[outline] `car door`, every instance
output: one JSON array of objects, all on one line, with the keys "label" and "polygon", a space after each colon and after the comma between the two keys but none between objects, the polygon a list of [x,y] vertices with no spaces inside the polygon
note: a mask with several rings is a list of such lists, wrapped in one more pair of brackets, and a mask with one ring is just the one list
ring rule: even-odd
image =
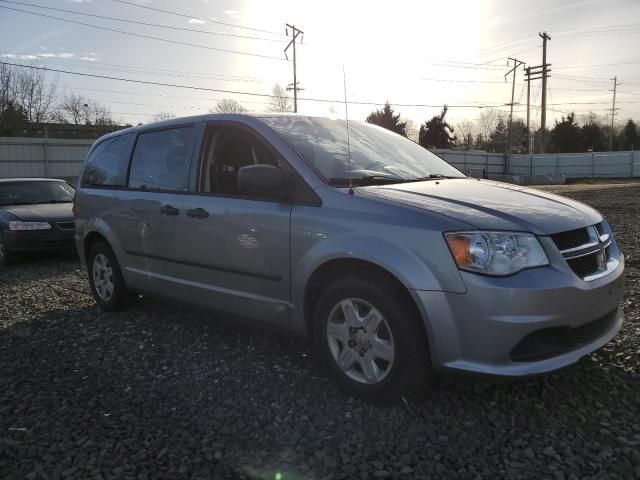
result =
[{"label": "car door", "polygon": [[136,248],[126,251],[128,255],[145,259],[146,271],[138,272],[146,277],[147,288],[153,292],[173,296],[171,287],[175,264],[180,258],[178,239],[182,232],[183,214],[183,197],[187,190],[189,169],[193,151],[196,125],[180,125],[167,128],[145,131],[139,134],[132,155],[128,178],[128,203],[130,215],[135,221],[135,235],[139,241],[131,244]]},{"label": "car door", "polygon": [[242,166],[258,163],[268,163],[284,168],[288,167],[278,153],[265,142],[245,128],[213,123],[206,130],[200,156],[198,180],[195,194],[185,197],[183,227],[179,242],[182,257],[181,276],[196,288],[190,291],[190,300],[220,310],[260,320],[284,327],[288,326],[290,298],[290,252],[289,239],[292,202],[273,198],[244,198],[237,190],[237,172]]}]

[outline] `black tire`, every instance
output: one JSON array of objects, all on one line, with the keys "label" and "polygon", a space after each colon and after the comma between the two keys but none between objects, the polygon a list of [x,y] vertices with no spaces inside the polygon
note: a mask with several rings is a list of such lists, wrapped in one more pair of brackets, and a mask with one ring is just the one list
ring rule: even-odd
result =
[{"label": "black tire", "polygon": [[[410,393],[424,387],[431,375],[431,366],[427,339],[422,322],[408,292],[381,275],[374,274],[367,277],[351,276],[335,281],[327,287],[318,299],[313,320],[313,340],[315,353],[343,391],[352,396],[365,400],[380,403],[390,403],[406,393]],[[374,307],[382,314],[391,332],[395,348],[393,360],[385,377],[376,383],[362,383],[353,379],[339,367],[331,352],[327,335],[327,325],[332,311],[343,299],[360,299]]]},{"label": "black tire", "polygon": [[[97,304],[102,310],[109,311],[115,311],[123,309],[130,304],[136,295],[127,289],[119,266],[112,250],[109,245],[103,242],[97,242],[91,248],[87,260],[87,268],[91,290],[94,298]],[[99,254],[106,258],[111,269],[112,275],[111,275],[113,287],[112,292],[109,298],[104,298],[98,293],[94,279],[94,274],[93,269],[95,260]]]},{"label": "black tire", "polygon": [[0,266],[4,266],[11,265],[14,261],[15,260],[15,256],[6,249],[6,247],[2,241],[2,239],[0,236]]}]

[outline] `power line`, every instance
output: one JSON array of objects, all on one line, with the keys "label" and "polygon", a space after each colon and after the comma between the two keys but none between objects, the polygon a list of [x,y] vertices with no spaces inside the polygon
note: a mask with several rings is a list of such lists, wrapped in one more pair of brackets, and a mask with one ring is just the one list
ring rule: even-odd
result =
[{"label": "power line", "polygon": [[218,32],[193,28],[181,27],[139,21],[89,13],[66,9],[51,7],[30,3],[8,0],[0,0],[0,2],[37,8],[68,13],[85,16],[121,22],[167,29],[191,32],[214,35],[225,36],[247,39],[258,40],[273,42],[282,42],[282,40],[229,33],[225,32]]},{"label": "power line", "polygon": [[[80,60],[62,60],[45,57],[38,57],[38,60],[66,66],[98,70],[118,71],[143,75],[151,75],[155,76],[160,75],[172,77],[181,77],[199,79],[215,79],[223,81],[254,83],[273,83],[257,77],[212,74],[197,72],[190,72],[130,66],[126,65],[108,63],[91,60],[92,61]],[[0,57],[13,58],[9,56],[0,54]]]},{"label": "power line", "polygon": [[231,27],[244,29],[249,30],[276,35],[283,36],[281,32],[276,32],[268,30],[263,29],[255,28],[234,24],[222,22],[215,20],[203,20],[193,16],[179,13],[180,12],[171,11],[149,6],[145,5],[142,5],[127,1],[123,0],[112,0],[115,2],[154,11],[172,15],[190,19],[195,18],[201,21],[205,21],[211,23],[223,25]]},{"label": "power line", "polygon": [[47,18],[75,24],[87,27],[99,29],[132,36],[160,41],[173,44],[192,47],[201,48],[209,50],[263,58],[274,60],[287,61],[283,58],[241,51],[225,49],[187,42],[172,40],[164,38],[121,30],[87,23],[40,13],[0,5],[0,8]]},{"label": "power line", "polygon": [[[202,91],[207,91],[268,98],[273,98],[273,95],[260,93],[218,89],[188,85],[173,84],[133,79],[93,74],[41,67],[32,65],[18,64],[7,62],[0,62],[0,64],[12,66],[60,73],[88,77],[143,84],[179,88]],[[497,108],[505,105],[480,105],[460,104],[458,105],[447,105],[451,108]],[[395,106],[402,107],[412,107],[441,108],[442,104],[414,104],[394,103]],[[343,103],[343,100],[335,99],[305,98],[299,98],[299,100],[304,101],[327,103]],[[381,106],[388,102],[354,101],[349,101],[350,104]]]}]

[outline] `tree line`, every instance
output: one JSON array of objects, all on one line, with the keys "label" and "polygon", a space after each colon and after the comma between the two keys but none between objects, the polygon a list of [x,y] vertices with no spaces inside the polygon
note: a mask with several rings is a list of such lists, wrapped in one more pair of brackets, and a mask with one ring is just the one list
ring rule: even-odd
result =
[{"label": "tree line", "polygon": [[47,122],[80,125],[111,126],[115,124],[109,108],[87,97],[61,91],[57,78],[47,78],[46,73],[41,70],[0,64],[0,135],[10,136],[15,134],[28,125],[39,125]]},{"label": "tree line", "polygon": [[[50,123],[77,125],[110,126],[117,125],[108,107],[88,97],[61,89],[58,78],[49,78],[44,70],[0,64],[0,136],[17,136],[25,127]],[[275,83],[267,109],[274,112],[288,112],[293,110],[291,99],[286,88]],[[213,113],[242,113],[248,111],[241,103],[233,99],[226,98],[218,101],[209,111]],[[149,120],[158,121],[176,118],[175,113],[167,111],[160,111],[151,115]]]},{"label": "tree line", "polygon": [[[473,150],[481,150],[500,153],[509,151],[509,134],[508,117],[505,113],[495,109],[484,109],[476,120],[462,120],[453,126],[445,120],[448,109],[446,105],[442,108],[441,112],[428,120],[417,129],[411,120],[404,118],[387,102],[381,109],[373,111],[367,116],[366,121],[390,130],[411,139],[426,148]],[[589,113],[578,118],[573,112],[554,122],[554,127],[545,130],[545,152],[561,153],[599,151],[609,151],[611,125],[607,117]],[[612,150],[631,150],[640,148],[640,131],[636,122],[629,118],[624,124],[613,124]],[[512,153],[527,153],[528,134],[525,121],[519,117],[512,120],[511,149]],[[539,152],[542,133],[540,128],[532,127],[533,152]]]}]

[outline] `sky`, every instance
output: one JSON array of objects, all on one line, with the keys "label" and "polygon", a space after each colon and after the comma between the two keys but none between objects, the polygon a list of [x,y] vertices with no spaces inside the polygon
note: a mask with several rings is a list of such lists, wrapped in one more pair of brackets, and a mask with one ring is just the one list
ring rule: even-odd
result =
[{"label": "sky", "polygon": [[[286,60],[283,50],[291,38],[285,35],[285,23],[294,24],[305,33],[301,44],[296,44],[301,98],[327,101],[299,100],[298,111],[304,114],[343,117],[345,90],[349,105],[349,118],[361,120],[379,106],[356,104],[360,102],[383,103],[388,100],[402,116],[420,124],[439,112],[443,104],[451,105],[447,117],[451,123],[477,119],[484,108],[494,107],[508,112],[512,86],[507,57],[514,57],[533,67],[542,63],[542,30],[549,33],[547,61],[552,64],[548,86],[548,126],[567,113],[610,115],[614,75],[618,80],[616,123],[640,115],[640,0],[492,0],[404,1],[204,0],[127,0],[131,3],[178,13],[170,14],[111,0],[0,0],[0,60],[15,63],[29,62],[59,70],[227,91],[269,94],[275,83],[285,86],[293,81],[291,50]],[[80,94],[109,107],[115,120],[133,124],[149,121],[153,114],[163,110],[181,116],[208,112],[220,98],[234,98],[251,111],[266,111],[269,99],[264,97],[143,84],[47,72],[49,82],[57,78],[60,92]],[[523,119],[526,111],[526,86],[521,66],[516,75],[514,115]],[[53,9],[58,9],[215,33],[191,32],[80,15]],[[539,125],[541,81],[531,82],[532,122]],[[59,18],[152,37],[145,38],[63,21]]]}]

